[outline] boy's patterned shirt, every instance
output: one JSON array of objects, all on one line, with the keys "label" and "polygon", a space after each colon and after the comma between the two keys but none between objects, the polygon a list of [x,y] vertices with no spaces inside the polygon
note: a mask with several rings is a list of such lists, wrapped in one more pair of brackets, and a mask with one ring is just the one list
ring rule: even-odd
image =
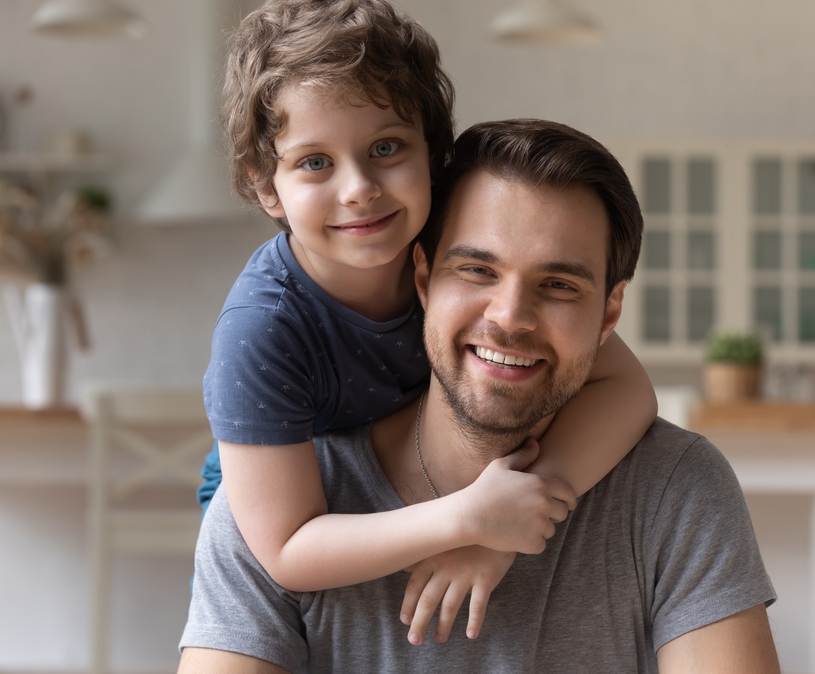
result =
[{"label": "boy's patterned shirt", "polygon": [[355,426],[395,412],[419,395],[429,380],[429,369],[422,339],[423,311],[416,295],[408,314],[387,322],[370,321],[337,302],[305,273],[293,256],[285,234],[279,235],[256,250],[231,290],[214,330],[211,361],[204,379],[204,400],[215,438],[241,444],[276,445],[301,443],[312,438],[314,433]]}]

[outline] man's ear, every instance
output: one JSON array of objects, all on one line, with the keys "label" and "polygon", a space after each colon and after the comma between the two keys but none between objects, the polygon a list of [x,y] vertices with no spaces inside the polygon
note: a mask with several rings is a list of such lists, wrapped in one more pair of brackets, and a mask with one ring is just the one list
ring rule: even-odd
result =
[{"label": "man's ear", "polygon": [[427,310],[427,296],[429,281],[429,266],[421,244],[416,243],[413,250],[413,258],[415,269],[414,277],[417,290],[420,300],[424,309]]},{"label": "man's ear", "polygon": [[616,325],[621,315],[624,292],[627,282],[622,280],[615,286],[606,302],[604,318],[601,333],[600,344],[603,344]]}]

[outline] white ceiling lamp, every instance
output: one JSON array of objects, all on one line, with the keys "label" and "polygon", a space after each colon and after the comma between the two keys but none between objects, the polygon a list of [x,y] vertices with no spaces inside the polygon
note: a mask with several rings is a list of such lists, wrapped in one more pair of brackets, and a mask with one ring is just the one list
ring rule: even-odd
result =
[{"label": "white ceiling lamp", "polygon": [[193,42],[190,52],[190,82],[191,88],[187,142],[179,157],[159,180],[137,210],[138,219],[144,224],[167,225],[190,225],[239,220],[251,218],[251,214],[232,190],[230,174],[224,157],[217,112],[224,58],[223,39],[225,31],[234,27],[230,20],[237,15],[237,3],[233,0],[198,0],[196,11],[191,14]]},{"label": "white ceiling lamp", "polygon": [[112,0],[48,0],[42,4],[32,17],[31,23],[34,30],[48,35],[75,37],[87,37],[117,35],[141,36],[144,31],[144,22],[136,13]]},{"label": "white ceiling lamp", "polygon": [[535,43],[594,43],[600,40],[601,30],[598,24],[584,14],[567,4],[565,0],[527,0],[511,7],[496,15],[491,25],[492,34],[497,39],[503,41]]}]

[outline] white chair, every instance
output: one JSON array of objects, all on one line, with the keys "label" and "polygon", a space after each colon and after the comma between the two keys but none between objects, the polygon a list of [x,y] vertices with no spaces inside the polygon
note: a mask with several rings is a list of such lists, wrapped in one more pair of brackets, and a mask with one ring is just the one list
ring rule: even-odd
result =
[{"label": "white chair", "polygon": [[[81,411],[90,428],[88,524],[91,580],[92,674],[107,674],[109,666],[112,561],[116,553],[156,555],[160,554],[193,555],[200,522],[200,511],[194,499],[194,487],[200,483],[200,467],[213,442],[200,389],[134,388],[96,387],[82,397]],[[181,495],[182,504],[166,504],[168,494],[176,503]]]}]

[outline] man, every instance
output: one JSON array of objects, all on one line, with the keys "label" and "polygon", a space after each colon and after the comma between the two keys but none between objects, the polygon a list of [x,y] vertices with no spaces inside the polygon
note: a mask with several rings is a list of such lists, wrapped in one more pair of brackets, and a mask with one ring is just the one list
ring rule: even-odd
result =
[{"label": "man", "polygon": [[[658,420],[631,453],[597,486],[585,494],[540,555],[519,555],[492,595],[482,636],[470,642],[457,630],[447,642],[411,646],[398,619],[406,575],[318,593],[290,593],[274,585],[241,540],[222,492],[216,495],[203,527],[197,555],[195,591],[183,645],[181,672],[588,672],[764,673],[780,671],[764,607],[774,600],[738,484],[722,456],[704,439]],[[368,427],[324,436],[317,445],[326,495],[333,512],[372,512],[396,508],[460,489],[473,482],[491,460],[508,454],[528,437],[541,437],[554,413],[586,380],[595,352],[619,319],[626,280],[632,276],[641,237],[641,218],[633,191],[619,164],[595,140],[561,125],[531,119],[477,125],[461,135],[416,256],[416,282],[426,312],[425,339],[433,376],[424,400]]]}]

